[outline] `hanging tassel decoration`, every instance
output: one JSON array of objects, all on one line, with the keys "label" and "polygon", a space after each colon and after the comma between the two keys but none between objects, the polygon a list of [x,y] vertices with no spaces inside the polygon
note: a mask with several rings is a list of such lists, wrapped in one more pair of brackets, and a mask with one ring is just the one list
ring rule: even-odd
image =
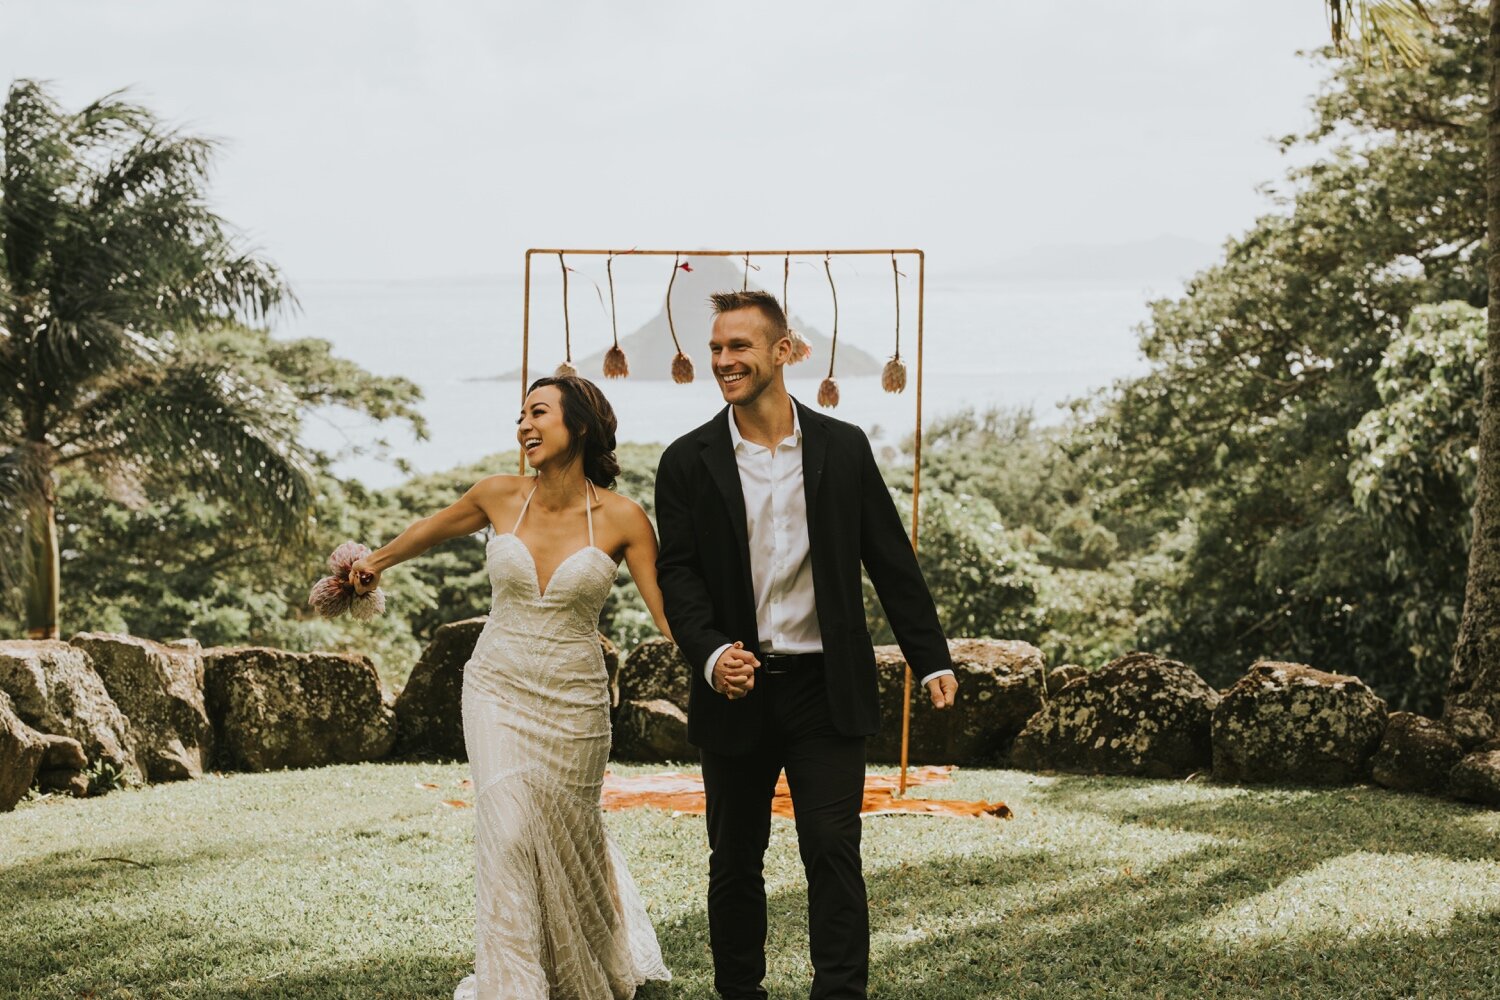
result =
[{"label": "hanging tassel decoration", "polygon": [[615,293],[612,272],[613,253],[606,260],[606,266],[610,299],[610,314],[613,338],[613,345],[606,353],[603,364],[603,373],[606,378],[623,378],[629,376],[629,367],[625,354],[619,345],[616,314]]},{"label": "hanging tassel decoration", "polygon": [[692,361],[682,350],[676,334],[671,307],[672,289],[678,269],[691,271],[690,263],[680,262],[680,256],[674,256],[674,265],[666,296],[666,311],[669,325],[669,329],[676,352],[671,363],[671,372],[674,382],[681,384],[691,383],[695,377]]},{"label": "hanging tassel decoration", "polygon": [[837,407],[839,400],[839,387],[834,375],[834,370],[838,333],[838,305],[836,289],[831,272],[830,255],[825,254],[825,272],[828,278],[833,301],[833,325],[830,348],[830,363],[828,375],[821,383],[817,395],[817,401],[820,406],[831,409]]},{"label": "hanging tassel decoration", "polygon": [[882,374],[882,386],[885,391],[891,393],[900,393],[904,391],[907,381],[907,367],[900,354],[900,273],[897,267],[896,257],[893,252],[891,259],[895,289],[895,351],[884,367]]},{"label": "hanging tassel decoration", "polygon": [[556,368],[555,377],[576,377],[578,373],[572,362],[569,312],[568,307],[568,271],[563,254],[559,252],[558,257],[562,272],[563,312],[565,331],[565,360]]},{"label": "hanging tassel decoration", "polygon": [[795,329],[790,326],[790,313],[788,301],[788,293],[790,261],[788,254],[784,260],[783,301],[783,310],[788,322],[788,336],[792,345],[792,353],[788,363],[796,364],[806,360],[811,356],[812,350],[810,342]]}]

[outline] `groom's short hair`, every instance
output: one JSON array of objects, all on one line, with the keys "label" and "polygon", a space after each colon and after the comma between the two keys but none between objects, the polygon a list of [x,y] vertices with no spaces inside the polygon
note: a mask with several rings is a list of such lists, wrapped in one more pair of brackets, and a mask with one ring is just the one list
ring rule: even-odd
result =
[{"label": "groom's short hair", "polygon": [[779,301],[770,293],[759,290],[716,292],[710,296],[714,316],[743,309],[756,309],[764,318],[768,344],[774,344],[788,334],[788,322]]}]

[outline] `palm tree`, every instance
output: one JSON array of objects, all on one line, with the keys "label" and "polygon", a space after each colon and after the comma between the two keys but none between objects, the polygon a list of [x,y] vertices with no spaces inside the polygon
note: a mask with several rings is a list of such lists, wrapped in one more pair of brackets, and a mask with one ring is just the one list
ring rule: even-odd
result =
[{"label": "palm tree", "polygon": [[[1486,229],[1490,241],[1486,268],[1491,300],[1488,316],[1475,497],[1464,605],[1445,702],[1444,717],[1465,742],[1476,742],[1500,733],[1500,374],[1500,310],[1493,306],[1494,290],[1500,289],[1500,158],[1500,38],[1500,3],[1491,0],[1488,10],[1487,52],[1489,69],[1487,118]],[[1356,38],[1368,53],[1373,41],[1378,51],[1392,51],[1408,62],[1421,60],[1420,27],[1430,16],[1420,0],[1325,0],[1335,45],[1345,46]]]},{"label": "palm tree", "polygon": [[259,320],[294,300],[274,265],[241,248],[203,200],[213,142],[164,127],[151,113],[113,93],[75,113],[66,113],[35,81],[14,81],[0,117],[3,149],[0,153],[0,571],[24,590],[27,633],[32,638],[57,638],[60,575],[55,484],[59,470],[73,465],[137,495],[169,479],[235,501],[264,523],[294,532],[305,525],[313,494],[311,471],[294,438],[296,400],[239,376],[222,361],[193,349],[184,334],[228,323]]}]

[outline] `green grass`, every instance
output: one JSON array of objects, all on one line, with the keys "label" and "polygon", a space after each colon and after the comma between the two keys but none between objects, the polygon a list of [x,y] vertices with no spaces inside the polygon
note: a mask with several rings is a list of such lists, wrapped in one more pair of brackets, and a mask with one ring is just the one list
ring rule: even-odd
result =
[{"label": "green grass", "polygon": [[[1191,783],[1041,776],[1009,771],[967,771],[932,795],[1007,800],[1017,813],[1012,822],[881,816],[867,821],[864,852],[873,926],[872,998],[939,998],[1500,997],[1500,814],[1372,789],[1250,790]],[[31,800],[0,820],[0,998],[446,998],[471,961],[472,810],[442,807],[467,769],[456,765],[378,764],[258,775],[234,775],[115,793],[96,800]],[[640,809],[607,818],[646,894],[675,982],[642,988],[641,1000],[712,997],[703,900],[707,857],[701,818]],[[769,990],[777,998],[805,997],[809,979],[803,883],[791,825],[777,820],[768,863],[771,921]],[[440,793],[415,787],[420,780],[440,782]]]}]

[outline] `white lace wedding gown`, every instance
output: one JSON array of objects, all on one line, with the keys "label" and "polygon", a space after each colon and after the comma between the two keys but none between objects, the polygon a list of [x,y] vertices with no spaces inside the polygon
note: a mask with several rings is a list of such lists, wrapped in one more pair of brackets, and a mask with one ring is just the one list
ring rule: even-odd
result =
[{"label": "white lace wedding gown", "polygon": [[492,611],[463,674],[462,716],[476,799],[477,894],[475,971],[455,990],[455,1000],[624,1000],[648,979],[670,980],[652,925],[622,855],[606,834],[600,805],[601,787],[610,745],[610,706],[606,670],[596,634],[597,618],[615,577],[615,560],[594,545],[590,497],[587,545],[561,562],[542,593],[531,551],[516,535],[531,500],[529,495],[511,532],[490,538],[486,557],[493,588]]}]

